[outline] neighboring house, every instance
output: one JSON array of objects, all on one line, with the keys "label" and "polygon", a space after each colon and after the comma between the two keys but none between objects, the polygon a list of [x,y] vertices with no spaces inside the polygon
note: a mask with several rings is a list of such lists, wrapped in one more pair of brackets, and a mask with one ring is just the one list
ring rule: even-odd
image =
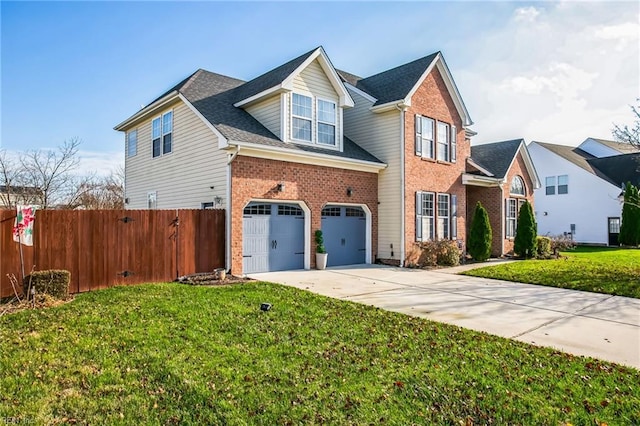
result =
[{"label": "neighboring house", "polygon": [[472,218],[477,201],[481,202],[488,212],[492,229],[492,255],[513,254],[513,247],[520,207],[527,201],[533,204],[535,190],[541,186],[531,157],[523,138],[509,141],[490,143],[471,147],[471,156],[467,164],[467,172],[462,179],[467,187],[467,217]]},{"label": "neighboring house", "polygon": [[0,184],[0,209],[14,209],[17,204],[33,204],[39,197],[41,191],[34,187],[28,186],[21,186]]},{"label": "neighboring house", "polygon": [[532,142],[528,147],[543,185],[536,193],[536,216],[539,235],[548,235],[571,234],[574,240],[580,243],[608,245],[618,245],[618,237],[621,220],[621,201],[622,185],[628,182],[640,185],[640,151],[631,145],[601,139],[589,138],[576,147],[537,142]]},{"label": "neighboring house", "polygon": [[[126,134],[125,186],[126,208],[225,208],[227,212],[227,266],[233,274],[289,269],[309,268],[315,264],[313,232],[322,228],[330,266],[385,261],[403,265],[406,253],[418,242],[436,238],[457,240],[464,248],[467,210],[467,183],[463,182],[470,153],[471,119],[440,52],[364,79],[335,69],[321,46],[247,82],[200,69],[114,128]],[[528,174],[523,179],[533,185]]]}]

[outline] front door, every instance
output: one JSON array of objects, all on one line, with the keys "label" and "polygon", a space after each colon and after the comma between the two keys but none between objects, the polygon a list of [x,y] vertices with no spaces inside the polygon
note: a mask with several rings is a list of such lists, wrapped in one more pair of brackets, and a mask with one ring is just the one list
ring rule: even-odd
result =
[{"label": "front door", "polygon": [[619,246],[620,221],[620,217],[608,217],[608,246]]}]

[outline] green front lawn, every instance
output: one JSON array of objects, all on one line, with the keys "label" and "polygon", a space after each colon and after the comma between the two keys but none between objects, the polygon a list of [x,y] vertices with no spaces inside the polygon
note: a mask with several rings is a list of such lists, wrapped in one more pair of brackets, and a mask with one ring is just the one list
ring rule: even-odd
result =
[{"label": "green front lawn", "polygon": [[563,257],[559,259],[547,260],[529,260],[471,270],[463,273],[467,275],[513,281],[616,295],[640,298],[640,250],[635,249],[602,248],[594,247],[579,247],[572,251],[561,253]]},{"label": "green front lawn", "polygon": [[[80,295],[70,304],[39,311],[27,311],[0,317],[0,419],[33,423],[144,424],[443,424],[640,424],[640,371],[613,364],[569,355],[505,339],[361,305],[330,299],[292,288],[268,283],[252,283],[228,287],[194,287],[176,284],[156,284],[116,288]],[[274,304],[270,312],[259,311],[261,301]]]}]

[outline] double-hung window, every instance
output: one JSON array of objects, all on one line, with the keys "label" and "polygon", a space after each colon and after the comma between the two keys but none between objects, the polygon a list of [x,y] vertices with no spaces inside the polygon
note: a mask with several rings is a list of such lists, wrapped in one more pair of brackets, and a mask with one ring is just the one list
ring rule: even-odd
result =
[{"label": "double-hung window", "polygon": [[[292,139],[310,142],[312,141],[312,98],[301,94],[293,93],[292,96]],[[334,135],[335,133],[335,123],[334,125]]]},{"label": "double-hung window", "polygon": [[545,178],[545,195],[554,195],[555,193],[556,177],[554,176],[550,176]]},{"label": "double-hung window", "polygon": [[513,198],[506,199],[506,237],[511,238],[515,237],[516,233],[517,222],[518,206],[518,200]]},{"label": "double-hung window", "polygon": [[457,239],[457,196],[452,194],[428,192],[416,192],[416,241],[427,241],[437,239]]},{"label": "double-hung window", "polygon": [[434,203],[435,194],[431,192],[416,192],[416,241],[426,241],[434,239],[435,212]]},{"label": "double-hung window", "polygon": [[449,239],[450,234],[449,230],[450,220],[450,207],[449,194],[438,194],[437,197],[438,202],[437,207],[437,236],[439,240],[445,239]]},{"label": "double-hung window", "polygon": [[318,144],[329,145],[336,146],[336,118],[337,110],[336,103],[334,102],[318,99],[317,102],[317,140]]},{"label": "double-hung window", "polygon": [[415,154],[424,158],[437,159],[438,161],[451,162],[456,162],[457,158],[457,131],[455,126],[416,114],[415,119]]},{"label": "double-hung window", "polygon": [[559,175],[557,179],[558,179],[557,186],[557,193],[560,194],[568,194],[568,175]]},{"label": "double-hung window", "polygon": [[173,116],[173,112],[170,111],[152,120],[152,153],[153,157],[158,157],[161,155],[167,154],[172,152],[172,136]]},{"label": "double-hung window", "polygon": [[416,155],[419,155],[425,158],[435,159],[434,130],[435,121],[433,119],[416,115],[415,120],[415,129],[416,133],[415,140],[416,145],[415,147]]},{"label": "double-hung window", "polygon": [[126,137],[127,141],[127,155],[128,157],[132,157],[136,155],[137,153],[137,129],[135,129],[128,132]]},{"label": "double-hung window", "polygon": [[450,147],[450,127],[447,123],[439,122],[437,124],[437,159],[441,161],[449,161]]}]

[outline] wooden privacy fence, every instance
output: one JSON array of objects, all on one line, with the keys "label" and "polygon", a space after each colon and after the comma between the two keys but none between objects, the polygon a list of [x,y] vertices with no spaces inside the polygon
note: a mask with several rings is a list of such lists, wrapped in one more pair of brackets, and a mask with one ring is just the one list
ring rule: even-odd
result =
[{"label": "wooden privacy fence", "polygon": [[[121,285],[149,282],[164,282],[173,280],[179,276],[200,272],[207,272],[225,266],[225,210],[36,210],[33,247],[23,246],[26,274],[30,272],[34,264],[36,270],[53,269],[65,269],[71,272],[70,292],[77,293]],[[12,229],[16,212],[12,210],[0,210],[0,298],[14,295],[7,273],[20,277],[19,245],[12,240]]]}]

